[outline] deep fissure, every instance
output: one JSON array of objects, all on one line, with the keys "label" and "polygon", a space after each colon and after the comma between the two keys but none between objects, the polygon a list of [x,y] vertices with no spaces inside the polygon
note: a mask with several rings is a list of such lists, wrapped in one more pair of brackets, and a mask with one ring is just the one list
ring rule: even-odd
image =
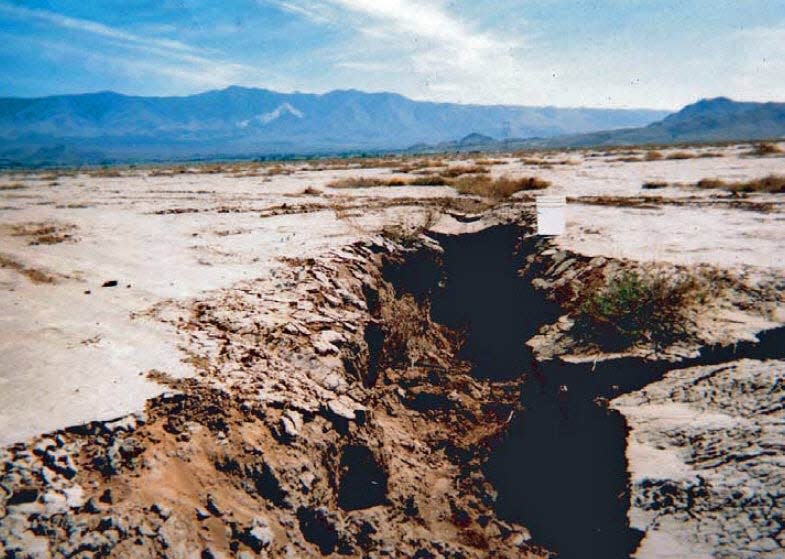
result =
[{"label": "deep fissure", "polygon": [[[641,388],[658,379],[668,370],[723,362],[741,357],[764,358],[785,354],[785,328],[762,334],[759,342],[701,349],[701,356],[676,363],[631,357],[585,364],[568,363],[558,359],[539,362],[525,343],[544,325],[552,323],[563,311],[531,285],[541,271],[536,265],[526,266],[526,257],[548,246],[539,238],[527,235],[519,226],[504,225],[465,235],[432,235],[443,251],[439,255],[431,249],[414,250],[402,258],[384,262],[383,277],[393,285],[397,296],[408,294],[429,305],[432,320],[462,334],[464,342],[457,357],[471,363],[473,377],[490,382],[520,379],[522,413],[514,417],[502,441],[491,452],[482,470],[499,494],[494,505],[500,517],[527,526],[535,541],[565,558],[624,558],[635,550],[643,534],[629,526],[630,488],[626,449],[627,423],[622,415],[603,404],[607,399]],[[375,383],[383,335],[375,330],[366,333]],[[448,402],[419,399],[410,405],[420,411],[447,406]]]}]

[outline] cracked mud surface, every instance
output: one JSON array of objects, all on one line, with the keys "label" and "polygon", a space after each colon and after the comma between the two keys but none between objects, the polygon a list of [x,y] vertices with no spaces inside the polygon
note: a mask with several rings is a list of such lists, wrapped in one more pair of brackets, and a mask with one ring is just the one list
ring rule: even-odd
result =
[{"label": "cracked mud surface", "polygon": [[[782,557],[783,481],[782,330],[785,280],[776,257],[767,268],[760,252],[740,253],[741,225],[756,222],[771,236],[780,202],[762,196],[736,205],[684,192],[645,201],[614,186],[603,192],[602,183],[626,168],[586,160],[586,168],[547,171],[549,179],[589,172],[570,214],[581,220],[600,202],[643,233],[673,212],[714,209],[731,214],[727,247],[714,246],[704,237],[686,238],[680,247],[698,258],[668,255],[651,263],[646,254],[596,244],[615,224],[598,222],[596,235],[573,223],[564,238],[552,241],[532,237],[532,199],[525,194],[497,207],[434,187],[332,193],[309,188],[344,171],[295,172],[272,179],[276,194],[239,189],[237,177],[205,187],[197,177],[150,176],[125,190],[120,179],[93,179],[88,190],[71,185],[44,195],[35,186],[5,193],[14,222],[1,232],[7,331],[5,383],[0,479],[0,556],[19,557],[382,557],[695,557]],[[663,349],[641,345],[609,353],[576,336],[572,301],[591,281],[630,268],[694,274],[711,287],[711,299],[691,311],[696,335]],[[402,233],[406,219],[416,227],[435,211],[439,222],[427,236]],[[682,175],[704,173],[702,160],[684,163]],[[25,314],[13,307],[19,299],[32,305]],[[37,196],[52,206],[27,206]],[[37,411],[29,396],[49,403]],[[581,236],[596,236],[586,251]],[[37,272],[56,280],[36,283]]]},{"label": "cracked mud surface", "polygon": [[[742,359],[723,364],[667,372],[663,379],[635,393],[616,398],[612,405],[624,414],[631,427],[629,452],[633,468],[632,521],[648,534],[640,554],[658,557],[781,557],[785,546],[783,526],[785,471],[785,361]],[[687,537],[677,539],[670,536],[674,531]]]}]

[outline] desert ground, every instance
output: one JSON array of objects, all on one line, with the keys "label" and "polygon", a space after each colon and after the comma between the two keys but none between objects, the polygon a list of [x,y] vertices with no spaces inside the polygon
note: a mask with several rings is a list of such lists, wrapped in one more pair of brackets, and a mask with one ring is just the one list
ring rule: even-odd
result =
[{"label": "desert ground", "polygon": [[[243,162],[7,172],[0,177],[0,555],[12,557],[384,557],[500,557],[773,558],[785,555],[785,383],[785,193],[780,189],[738,185],[785,174],[785,146],[737,145],[335,159],[266,163]],[[650,312],[657,322],[620,331],[608,319],[607,295],[620,279],[657,286]],[[556,237],[536,236],[535,204],[540,195],[566,196],[566,233]],[[501,177],[540,179],[501,193],[487,187]]]}]

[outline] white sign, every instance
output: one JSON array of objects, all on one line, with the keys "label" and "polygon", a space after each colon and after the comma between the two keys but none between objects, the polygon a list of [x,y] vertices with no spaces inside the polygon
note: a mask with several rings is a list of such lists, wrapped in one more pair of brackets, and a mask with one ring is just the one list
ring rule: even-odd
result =
[{"label": "white sign", "polygon": [[563,196],[541,196],[537,198],[536,206],[537,212],[537,234],[547,236],[564,234],[565,228],[565,220],[566,198]]}]

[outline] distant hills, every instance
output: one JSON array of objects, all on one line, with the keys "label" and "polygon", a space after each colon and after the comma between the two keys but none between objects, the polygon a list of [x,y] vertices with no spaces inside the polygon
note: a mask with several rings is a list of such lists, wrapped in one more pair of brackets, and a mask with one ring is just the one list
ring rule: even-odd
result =
[{"label": "distant hills", "polygon": [[785,138],[785,103],[770,103],[737,102],[724,97],[705,99],[685,107],[681,110],[658,121],[641,127],[593,132],[589,133],[561,135],[549,138],[533,138],[477,142],[475,138],[471,139],[471,148],[463,147],[464,140],[443,143],[428,147],[433,151],[464,151],[468,149],[494,150],[536,148],[569,148],[655,144],[704,143],[732,141],[761,140]]},{"label": "distant hills", "polygon": [[324,94],[282,93],[261,89],[233,87],[184,97],[137,97],[108,92],[35,98],[0,98],[0,166],[63,164],[99,164],[116,162],[307,155],[329,153],[396,151],[464,151],[752,140],[785,137],[785,103],[736,102],[723,97],[700,101],[672,114],[663,111],[641,110],[469,105],[415,101],[394,93],[365,93],[353,90],[331,92]]},{"label": "distant hills", "polygon": [[365,93],[353,90],[331,92],[324,94],[282,93],[261,89],[233,87],[184,97],[136,97],[107,92],[26,99],[0,97],[0,164],[64,164],[186,158],[251,157],[277,154],[301,154],[396,150],[417,144],[431,145],[469,136],[469,144],[482,145],[503,138],[543,138],[647,125],[667,115],[664,111],[640,110],[468,105],[415,101],[394,93]]}]

